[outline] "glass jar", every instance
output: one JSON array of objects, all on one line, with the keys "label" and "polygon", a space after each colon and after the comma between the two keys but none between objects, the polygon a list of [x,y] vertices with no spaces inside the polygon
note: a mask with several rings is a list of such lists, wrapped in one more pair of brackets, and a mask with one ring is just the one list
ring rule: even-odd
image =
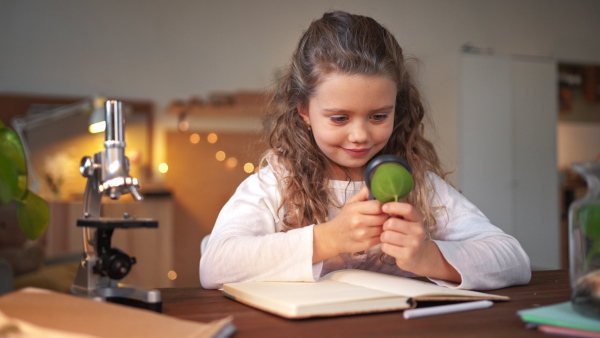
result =
[{"label": "glass jar", "polygon": [[585,196],[573,202],[569,208],[569,247],[570,279],[572,291],[572,303],[574,310],[588,317],[600,318],[600,161],[592,161],[573,164],[573,169],[585,179],[587,186],[587,192]]}]

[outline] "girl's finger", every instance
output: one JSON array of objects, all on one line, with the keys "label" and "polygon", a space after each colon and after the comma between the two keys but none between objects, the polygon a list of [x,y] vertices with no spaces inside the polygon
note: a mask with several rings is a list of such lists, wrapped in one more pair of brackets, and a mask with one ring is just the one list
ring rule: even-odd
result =
[{"label": "girl's finger", "polygon": [[348,200],[348,203],[355,202],[363,201],[367,201],[369,197],[369,191],[367,187],[365,186],[362,188],[354,195]]},{"label": "girl's finger", "polygon": [[399,217],[408,221],[417,222],[421,221],[422,217],[418,210],[411,205],[411,204],[399,202],[390,202],[382,205],[382,212]]}]

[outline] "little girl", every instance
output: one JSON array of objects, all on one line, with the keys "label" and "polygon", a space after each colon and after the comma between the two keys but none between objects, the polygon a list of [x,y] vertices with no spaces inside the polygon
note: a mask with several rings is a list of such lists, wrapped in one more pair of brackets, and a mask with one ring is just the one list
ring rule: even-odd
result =
[{"label": "little girl", "polygon": [[[445,181],[438,157],[432,144],[424,138],[423,121],[425,113],[420,96],[406,67],[402,49],[390,32],[371,18],[340,12],[329,12],[311,24],[300,40],[289,67],[279,83],[273,102],[275,111],[267,121],[270,149],[263,158],[260,171],[245,180],[221,211],[200,262],[200,278],[203,288],[220,288],[224,283],[250,281],[313,281],[333,270],[352,268],[403,276],[425,276],[440,285],[465,289],[492,289],[528,283],[531,274],[528,257],[517,241],[496,227],[469,201]],[[416,188],[403,200],[382,204],[376,200],[369,200],[363,177],[365,166],[374,156],[391,153],[406,159],[412,168]]]}]

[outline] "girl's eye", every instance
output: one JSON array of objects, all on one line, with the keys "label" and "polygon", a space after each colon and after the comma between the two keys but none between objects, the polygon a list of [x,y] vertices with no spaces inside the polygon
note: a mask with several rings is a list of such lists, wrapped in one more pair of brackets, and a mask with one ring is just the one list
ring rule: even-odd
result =
[{"label": "girl's eye", "polygon": [[371,118],[376,121],[379,122],[386,120],[388,118],[388,114],[376,114],[378,115],[373,115]]},{"label": "girl's eye", "polygon": [[348,119],[348,117],[344,116],[333,116],[329,118],[331,119],[330,120],[336,123],[342,123],[347,121]]}]

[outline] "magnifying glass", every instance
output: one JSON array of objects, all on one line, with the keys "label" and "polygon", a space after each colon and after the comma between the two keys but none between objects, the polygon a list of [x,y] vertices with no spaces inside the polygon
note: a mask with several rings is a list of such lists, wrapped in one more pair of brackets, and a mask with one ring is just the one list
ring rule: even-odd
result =
[{"label": "magnifying glass", "polygon": [[389,154],[376,157],[368,164],[365,170],[365,181],[370,193],[370,199],[377,199],[380,203],[385,203],[393,201],[398,201],[410,193],[414,186],[414,180],[412,176],[412,169],[406,160],[394,155]]}]

